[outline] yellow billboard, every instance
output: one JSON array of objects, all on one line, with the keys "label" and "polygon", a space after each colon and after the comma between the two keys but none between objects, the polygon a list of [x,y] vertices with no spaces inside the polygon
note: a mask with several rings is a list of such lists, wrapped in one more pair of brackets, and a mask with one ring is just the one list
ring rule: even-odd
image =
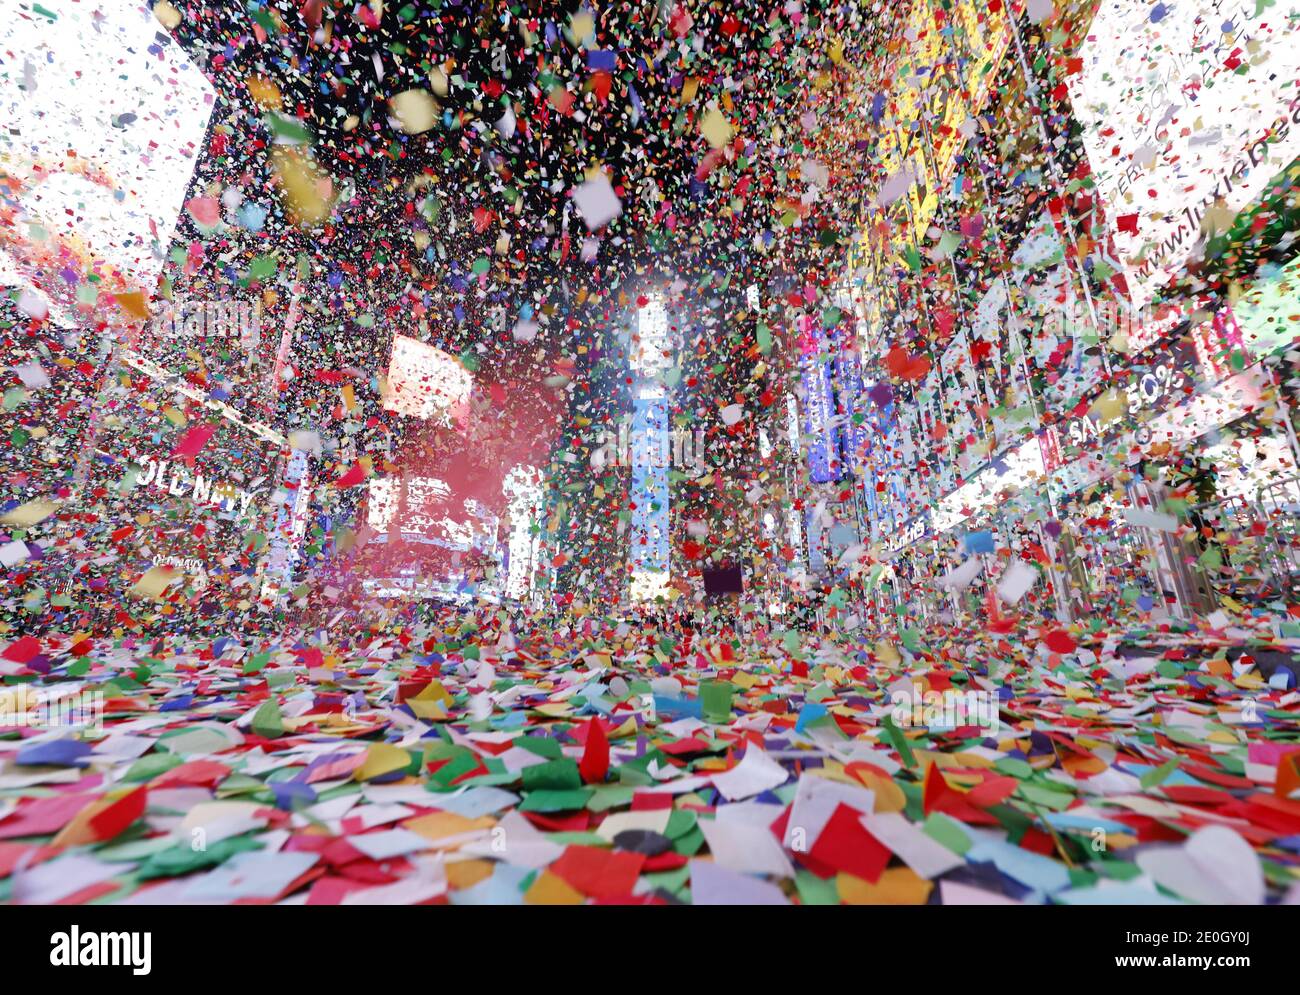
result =
[{"label": "yellow billboard", "polygon": [[897,214],[900,232],[894,252],[902,252],[913,242],[922,243],[938,206],[939,192],[950,179],[957,156],[967,139],[962,129],[968,117],[982,107],[1010,40],[1011,25],[1004,6],[995,11],[969,0],[952,0],[946,10],[933,0],[914,0],[902,38],[904,48],[888,104],[892,126],[883,137],[878,148],[886,175],[895,175],[908,164],[915,179],[903,204],[907,215]]}]

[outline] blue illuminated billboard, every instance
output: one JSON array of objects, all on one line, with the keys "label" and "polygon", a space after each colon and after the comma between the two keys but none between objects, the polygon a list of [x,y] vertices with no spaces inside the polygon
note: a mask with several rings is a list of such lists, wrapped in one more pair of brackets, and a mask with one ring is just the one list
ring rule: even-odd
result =
[{"label": "blue illuminated billboard", "polygon": [[668,403],[667,398],[641,398],[634,401],[631,448],[633,509],[630,558],[635,570],[668,571],[670,564],[669,550]]},{"label": "blue illuminated billboard", "polygon": [[804,397],[803,412],[803,431],[807,446],[807,454],[810,479],[815,483],[823,483],[839,479],[842,470],[834,428],[835,406],[832,364],[826,357],[828,342],[825,332],[809,318],[801,319],[802,333],[799,340],[801,377]]},{"label": "blue illuminated billboard", "polygon": [[866,406],[869,402],[864,395],[861,364],[855,351],[837,352],[834,362],[834,375],[838,410],[843,413],[836,433],[842,452],[842,463],[845,472],[851,474],[864,464],[866,447],[869,439]]}]

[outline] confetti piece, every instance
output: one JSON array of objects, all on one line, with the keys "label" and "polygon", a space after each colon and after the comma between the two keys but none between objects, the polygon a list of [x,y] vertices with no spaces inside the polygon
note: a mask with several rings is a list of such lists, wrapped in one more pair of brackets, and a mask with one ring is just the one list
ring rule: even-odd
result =
[{"label": "confetti piece", "polygon": [[129,590],[132,595],[142,598],[159,598],[167,588],[181,579],[180,572],[174,567],[167,564],[149,569]]},{"label": "confetti piece", "polygon": [[18,527],[29,527],[39,524],[52,515],[58,510],[59,506],[56,502],[37,500],[32,500],[24,503],[0,516],[0,524]]},{"label": "confetti piece", "polygon": [[0,896],[21,904],[1294,904],[1300,792],[1298,484],[1300,131],[1289,131],[1298,58],[1279,4],[1246,4],[1222,25],[1177,4],[958,4],[588,5],[460,23],[448,4],[252,5],[228,18],[208,6],[47,3],[0,25],[6,51],[23,53],[0,81],[7,114],[0,298],[6,491],[0,513],[0,727],[10,748],[0,775]]},{"label": "confetti piece", "polygon": [[413,135],[423,133],[434,127],[440,115],[440,110],[436,100],[427,90],[409,90],[398,94],[390,99],[390,107],[403,132]]},{"label": "confetti piece", "polygon": [[615,194],[609,180],[602,176],[587,180],[577,187],[573,194],[573,200],[588,230],[596,231],[604,227],[622,214],[622,203]]}]

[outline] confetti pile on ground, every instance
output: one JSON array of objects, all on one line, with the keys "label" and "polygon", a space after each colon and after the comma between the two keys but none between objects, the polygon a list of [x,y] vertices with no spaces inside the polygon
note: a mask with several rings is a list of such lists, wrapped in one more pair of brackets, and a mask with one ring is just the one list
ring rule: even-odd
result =
[{"label": "confetti pile on ground", "polygon": [[11,0],[0,23],[0,788],[0,899],[17,903],[1292,903],[1300,901],[1300,98],[1300,0],[725,0],[40,0]]},{"label": "confetti pile on ground", "polygon": [[10,902],[285,903],[1026,903],[1295,902],[1300,895],[1300,768],[1300,697],[1294,689],[1296,639],[1277,639],[1267,616],[1221,631],[904,633],[897,643],[781,632],[687,634],[676,619],[653,626],[578,616],[545,631],[527,618],[461,610],[337,643],[20,638],[0,653],[11,682],[4,692],[13,715],[23,695],[103,702],[102,724],[79,731],[11,728],[0,741],[0,888]]}]

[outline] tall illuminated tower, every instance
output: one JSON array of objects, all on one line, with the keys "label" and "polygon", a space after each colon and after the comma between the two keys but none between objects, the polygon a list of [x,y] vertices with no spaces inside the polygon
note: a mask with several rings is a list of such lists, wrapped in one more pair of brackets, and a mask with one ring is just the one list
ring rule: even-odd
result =
[{"label": "tall illuminated tower", "polygon": [[629,557],[632,569],[630,594],[634,600],[651,600],[664,591],[669,579],[669,419],[667,389],[662,375],[672,362],[667,310],[661,297],[654,294],[638,312],[638,335],[632,354],[633,389],[632,466],[630,499],[633,505]]}]

